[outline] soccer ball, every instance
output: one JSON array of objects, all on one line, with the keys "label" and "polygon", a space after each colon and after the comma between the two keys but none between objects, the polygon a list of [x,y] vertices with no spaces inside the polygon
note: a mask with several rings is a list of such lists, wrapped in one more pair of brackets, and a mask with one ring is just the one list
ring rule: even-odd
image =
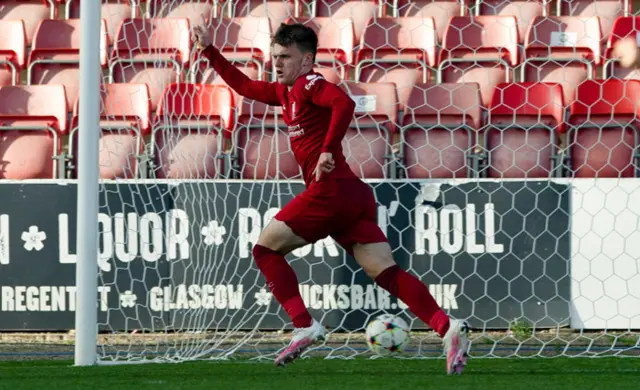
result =
[{"label": "soccer ball", "polygon": [[389,314],[384,314],[379,316],[369,323],[366,328],[366,339],[370,350],[378,355],[390,355],[396,353],[402,352],[410,340],[409,331],[409,327],[405,320],[397,316]]}]

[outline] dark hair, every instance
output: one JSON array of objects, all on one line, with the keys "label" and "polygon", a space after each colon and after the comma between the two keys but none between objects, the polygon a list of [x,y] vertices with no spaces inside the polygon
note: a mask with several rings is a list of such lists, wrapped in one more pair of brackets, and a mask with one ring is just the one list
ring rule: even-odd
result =
[{"label": "dark hair", "polygon": [[300,51],[304,53],[312,53],[314,62],[316,57],[318,42],[318,37],[314,30],[301,24],[288,24],[282,23],[276,32],[272,39],[272,45],[276,43],[284,47],[289,47],[294,44],[295,44]]}]

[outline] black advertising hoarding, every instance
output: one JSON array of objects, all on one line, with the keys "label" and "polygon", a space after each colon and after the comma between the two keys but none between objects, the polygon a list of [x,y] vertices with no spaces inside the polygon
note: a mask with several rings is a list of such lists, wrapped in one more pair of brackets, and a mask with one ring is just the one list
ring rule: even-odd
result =
[{"label": "black advertising hoarding", "polygon": [[[248,328],[281,329],[288,319],[270,295],[252,259],[251,249],[263,227],[290,198],[304,189],[302,183],[195,181],[191,182],[123,182],[101,185],[99,225],[100,235],[98,306],[100,327],[104,331],[188,329],[244,329]],[[442,307],[455,318],[468,318],[473,327],[504,328],[514,319],[525,319],[538,327],[569,324],[570,275],[569,270],[570,186],[546,181],[502,182],[415,182],[389,181],[371,183],[377,197],[379,224],[391,242],[397,262],[425,282]],[[1,328],[7,330],[65,330],[74,328],[75,286],[76,184],[49,183],[45,184],[0,184],[0,295]],[[370,314],[401,311],[407,307],[378,287],[358,267],[354,260],[328,239],[296,251],[288,257],[298,276],[302,296],[313,315],[330,328],[361,329]],[[418,320],[412,327],[425,327]]]}]

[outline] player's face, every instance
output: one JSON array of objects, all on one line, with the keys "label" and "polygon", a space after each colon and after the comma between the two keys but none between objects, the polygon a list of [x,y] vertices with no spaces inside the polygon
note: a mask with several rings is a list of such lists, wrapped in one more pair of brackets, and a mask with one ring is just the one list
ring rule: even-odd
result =
[{"label": "player's face", "polygon": [[282,46],[277,43],[273,45],[272,51],[273,59],[275,66],[277,81],[282,84],[290,86],[293,85],[297,78],[306,71],[311,63],[312,57],[312,53],[302,53],[295,44],[287,47]]}]

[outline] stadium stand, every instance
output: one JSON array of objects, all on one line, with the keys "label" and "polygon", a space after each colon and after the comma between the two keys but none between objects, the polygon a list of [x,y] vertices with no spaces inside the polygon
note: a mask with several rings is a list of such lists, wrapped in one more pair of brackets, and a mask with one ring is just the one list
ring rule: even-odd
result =
[{"label": "stadium stand", "polygon": [[569,107],[567,164],[569,169],[568,175],[572,177],[633,177],[637,174],[639,137],[637,120],[639,112],[640,88],[640,80],[589,80],[580,84],[577,89],[576,99]]},{"label": "stadium stand", "polygon": [[[79,19],[59,20],[43,20],[36,30],[28,61],[27,84],[58,84],[65,86],[68,108],[72,108],[78,96],[79,91],[80,53],[80,44],[81,32]],[[100,63],[104,70],[108,67],[107,52],[106,23],[102,19],[100,46]]]},{"label": "stadium stand", "polygon": [[60,85],[35,85],[23,86],[0,86],[0,159],[2,163],[0,167],[0,179],[11,179],[54,178],[58,176],[58,168],[62,162],[61,137],[67,133],[67,100],[64,87]]},{"label": "stadium stand", "polygon": [[[151,133],[151,103],[147,84],[115,83],[113,84],[103,84],[101,92],[101,135],[99,143],[99,176],[104,179],[121,179],[134,178],[139,176],[140,161],[144,159],[144,137]],[[77,177],[77,164],[79,152],[77,145],[77,135],[79,120],[79,100],[75,100],[69,142],[69,156],[71,177]]]},{"label": "stadium stand", "polygon": [[234,126],[233,108],[234,104],[233,95],[228,87],[217,85],[180,83],[168,85],[157,108],[157,114],[152,132],[151,141],[153,175],[158,178],[217,178],[225,168],[219,158],[221,147],[221,138],[228,137]]},{"label": "stadium stand", "polygon": [[[195,2],[150,0],[139,3],[117,0],[102,2],[104,38],[101,61],[106,73],[104,98],[126,94],[124,84],[140,90],[146,84],[149,98],[135,97],[121,106],[139,109],[147,100],[150,113],[135,112],[151,125],[135,127],[142,136],[107,131],[102,137],[101,165],[109,166],[100,174],[106,178],[127,178],[145,176],[148,163],[155,177],[190,175],[252,179],[300,178],[278,115],[279,109],[248,101],[222,87],[225,83],[197,55],[189,34],[190,27],[205,17],[217,46],[250,78],[272,80],[269,36],[282,21],[298,21],[313,27],[320,34],[319,71],[360,99],[365,110],[375,100],[377,110],[357,113],[345,144],[351,165],[360,176],[370,178],[479,177],[636,177],[637,137],[633,106],[616,104],[613,120],[602,102],[635,97],[637,83],[623,84],[621,80],[640,80],[640,72],[620,69],[612,55],[612,47],[620,38],[637,36],[638,24],[631,2],[579,0],[557,2],[484,0],[388,1],[275,1]],[[14,107],[17,103],[4,101],[17,94],[34,95],[28,101],[39,101],[46,86],[58,96],[65,96],[67,115],[43,126],[42,113],[30,105],[20,111],[21,121],[4,121],[2,146],[3,178],[76,177],[74,137],[61,139],[69,122],[77,126],[79,0],[0,1],[0,64],[0,85],[14,87],[0,94],[0,108]],[[210,106],[216,135],[191,134],[164,140],[168,130],[156,131],[164,120],[202,119],[202,109],[189,113],[189,106],[173,102],[183,109],[175,118],[159,106],[166,103],[168,91],[200,91],[222,103]],[[174,161],[177,152],[202,153],[204,149],[220,154],[211,164],[200,161],[187,166],[186,157]],[[13,133],[8,129],[17,124],[33,123],[48,132]],[[123,121],[104,117],[105,128]],[[116,110],[105,114],[118,118],[123,112]],[[33,157],[25,166],[23,150]],[[154,132],[155,142],[147,138]]]},{"label": "stadium stand", "polygon": [[0,34],[3,38],[0,42],[0,64],[5,65],[0,68],[0,85],[12,85],[19,84],[20,80],[20,73],[23,69],[25,65],[27,48],[24,24],[21,20],[0,20]]}]

